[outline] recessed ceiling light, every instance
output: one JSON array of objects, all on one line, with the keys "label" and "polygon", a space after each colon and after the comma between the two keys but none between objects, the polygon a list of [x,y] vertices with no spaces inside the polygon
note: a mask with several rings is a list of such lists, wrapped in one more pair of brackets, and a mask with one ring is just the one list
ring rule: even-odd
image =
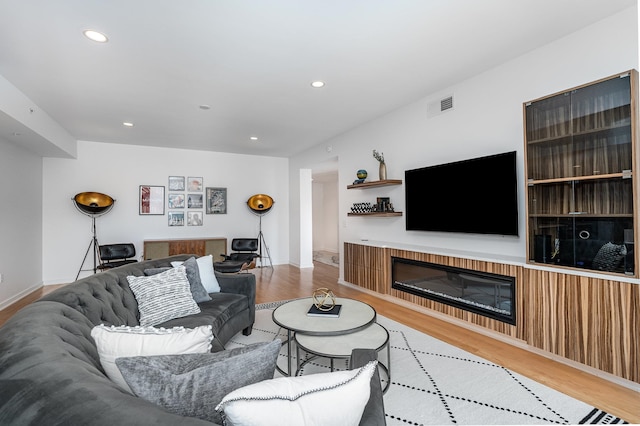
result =
[{"label": "recessed ceiling light", "polygon": [[256,136],[252,136],[251,135],[250,140],[255,141],[259,140],[258,139],[258,137]]},{"label": "recessed ceiling light", "polygon": [[109,39],[103,33],[93,30],[86,30],[82,33],[88,38],[96,42],[102,43],[106,43]]},{"label": "recessed ceiling light", "polygon": [[325,86],[325,83],[322,81],[315,81],[311,83],[311,86],[315,88],[321,88]]},{"label": "recessed ceiling light", "polygon": [[122,122],[123,126],[128,127],[134,127],[134,123],[128,122],[123,122],[123,124]]}]

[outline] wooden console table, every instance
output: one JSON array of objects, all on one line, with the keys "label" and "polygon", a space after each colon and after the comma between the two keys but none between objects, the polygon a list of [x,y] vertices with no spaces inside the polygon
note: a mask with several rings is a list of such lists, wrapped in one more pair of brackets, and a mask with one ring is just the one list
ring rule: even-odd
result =
[{"label": "wooden console table", "polygon": [[214,261],[222,261],[221,254],[227,254],[227,238],[217,238],[187,239],[144,240],[144,246],[143,251],[145,260],[161,258],[181,254],[194,254],[199,256],[212,255]]}]

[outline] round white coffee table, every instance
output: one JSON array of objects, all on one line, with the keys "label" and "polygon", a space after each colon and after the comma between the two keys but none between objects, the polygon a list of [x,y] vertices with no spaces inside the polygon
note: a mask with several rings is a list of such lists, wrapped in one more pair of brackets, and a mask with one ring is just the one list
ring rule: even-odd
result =
[{"label": "round white coffee table", "polygon": [[[294,337],[296,344],[296,356],[298,367],[295,374],[298,375],[304,365],[317,357],[322,357],[330,359],[330,370],[334,372],[334,359],[350,359],[352,351],[357,348],[372,349],[379,352],[386,347],[386,365],[379,360],[378,364],[381,369],[385,371],[388,381],[383,391],[385,393],[391,381],[390,372],[390,356],[389,333],[383,326],[377,323],[373,323],[367,327],[358,331],[347,334],[324,336],[326,335],[312,335],[296,333]],[[301,362],[300,350],[313,355]]]},{"label": "round white coffee table", "polygon": [[313,302],[313,298],[308,298],[298,299],[282,304],[273,311],[272,318],[276,324],[287,330],[287,371],[278,370],[283,374],[290,376],[293,371],[292,360],[292,345],[294,333],[317,336],[334,336],[352,333],[365,328],[376,321],[376,312],[370,305],[353,299],[343,298],[336,298],[336,304],[342,305],[339,317],[315,317],[306,315]]}]

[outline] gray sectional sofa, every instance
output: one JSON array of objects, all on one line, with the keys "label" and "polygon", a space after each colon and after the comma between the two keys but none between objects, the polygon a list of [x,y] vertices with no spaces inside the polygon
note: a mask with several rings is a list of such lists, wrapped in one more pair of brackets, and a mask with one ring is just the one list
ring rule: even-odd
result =
[{"label": "gray sectional sofa", "polygon": [[[104,374],[91,331],[96,324],[138,326],[139,316],[136,300],[125,278],[129,275],[143,276],[145,269],[170,266],[170,262],[189,259],[189,255],[179,255],[168,258],[139,262],[96,274],[60,288],[16,313],[0,330],[0,424],[23,425],[112,425],[211,424],[195,418],[184,418],[170,413],[153,404],[124,392]],[[166,327],[183,326],[189,328],[204,325],[212,325],[214,338],[212,351],[220,351],[231,337],[239,332],[250,333],[255,317],[255,276],[251,274],[216,274],[222,292],[211,294],[212,300],[199,304],[202,313],[172,320],[160,325]]]},{"label": "gray sectional sofa", "polygon": [[[139,324],[138,305],[126,279],[128,275],[143,276],[146,269],[170,266],[171,261],[187,260],[190,255],[181,255],[168,258],[139,262],[89,276],[59,289],[20,310],[0,330],[0,425],[194,425],[211,423],[196,418],[179,416],[122,390],[105,375],[91,332],[94,326],[101,324],[135,326]],[[200,303],[201,313],[172,320],[160,325],[166,327],[182,326],[189,328],[204,325],[211,325],[215,337],[211,352],[221,351],[232,336],[240,332],[250,334],[255,316],[255,276],[251,274],[216,274],[222,292],[211,294],[212,300]],[[385,425],[380,382],[376,374],[372,382],[372,395],[361,421],[362,425]],[[375,355],[375,351],[361,351],[352,358],[353,367],[363,365]]]}]

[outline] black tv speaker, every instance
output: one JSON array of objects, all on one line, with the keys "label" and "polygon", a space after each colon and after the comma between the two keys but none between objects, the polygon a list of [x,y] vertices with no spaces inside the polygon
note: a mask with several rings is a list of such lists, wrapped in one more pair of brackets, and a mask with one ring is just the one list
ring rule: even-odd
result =
[{"label": "black tv speaker", "polygon": [[535,235],[534,240],[534,261],[538,263],[550,263],[551,259],[551,255],[553,250],[550,235]]}]

